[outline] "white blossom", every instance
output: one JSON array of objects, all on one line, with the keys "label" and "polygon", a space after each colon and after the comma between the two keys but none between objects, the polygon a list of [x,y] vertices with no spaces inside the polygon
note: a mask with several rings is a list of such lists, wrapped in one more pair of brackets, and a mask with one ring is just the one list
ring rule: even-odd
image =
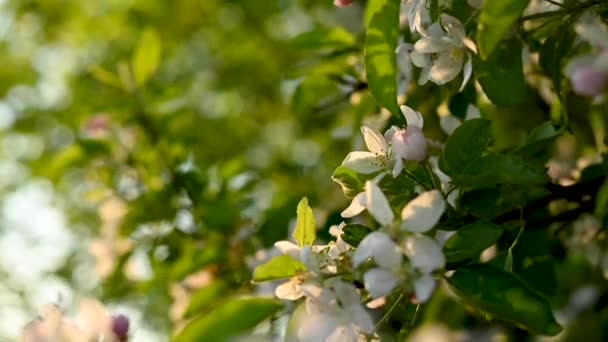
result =
[{"label": "white blossom", "polygon": [[359,214],[364,210],[367,209],[374,219],[384,226],[389,225],[394,221],[394,214],[386,197],[376,183],[368,180],[365,184],[364,192],[360,193],[354,197],[351,203],[341,214],[342,217],[348,218],[353,217]]},{"label": "white blossom", "polygon": [[401,8],[402,12],[405,13],[410,29],[411,33],[426,33],[425,27],[429,25],[431,20],[430,15],[428,9],[428,0],[404,0],[403,4]]},{"label": "white blossom", "polygon": [[437,23],[432,24],[427,31],[427,35],[415,43],[414,47],[414,51],[410,54],[413,64],[422,69],[419,82],[422,86],[429,80],[439,85],[442,85],[454,79],[459,74],[461,70],[464,70],[464,78],[460,90],[462,90],[470,78],[472,73],[472,57],[469,51],[476,52],[476,48],[474,42],[467,37],[463,26],[458,19],[446,14],[441,14],[440,19],[441,25]]},{"label": "white blossom", "polygon": [[383,296],[388,295],[398,283],[401,266],[402,254],[398,246],[387,234],[377,231],[369,234],[362,240],[357,248],[353,257],[353,266],[357,267],[371,258],[378,267],[367,270],[364,275],[364,283],[365,287],[373,298],[377,298]]},{"label": "white blossom", "polygon": [[404,242],[404,252],[408,258],[412,266],[419,272],[419,276],[413,281],[414,291],[418,302],[424,302],[429,299],[435,287],[435,281],[431,274],[434,271],[445,267],[445,258],[438,243],[434,240],[422,234],[414,234],[406,238]]},{"label": "white blossom", "polygon": [[436,225],[445,210],[446,204],[442,194],[439,190],[434,189],[429,191],[424,192],[409,202],[403,209],[401,213],[402,222],[401,226],[404,230],[412,232],[426,232]]},{"label": "white blossom", "polygon": [[365,143],[369,151],[353,151],[348,154],[341,165],[359,173],[366,174],[377,172],[387,166],[388,162],[388,145],[382,134],[371,128],[364,126],[361,129]]},{"label": "white blossom", "polygon": [[[301,262],[306,266],[308,272],[315,274],[320,273],[323,266],[327,266],[326,260],[318,253],[327,247],[323,245],[305,246],[301,247],[294,243],[289,241],[284,240],[275,242],[275,247],[280,250],[282,254],[288,255],[292,258]],[[304,293],[301,287],[305,279],[305,276],[301,274],[297,274],[286,281],[278,285],[275,289],[275,296],[278,298],[288,300],[296,300],[302,297]]]},{"label": "white blossom", "polygon": [[326,280],[322,287],[308,284],[303,287],[307,297],[306,306],[306,314],[300,322],[297,333],[299,340],[303,342],[332,341],[339,342],[360,341],[365,340],[362,334],[372,334],[374,327],[372,319],[361,303],[361,297],[353,285],[336,278]]}]

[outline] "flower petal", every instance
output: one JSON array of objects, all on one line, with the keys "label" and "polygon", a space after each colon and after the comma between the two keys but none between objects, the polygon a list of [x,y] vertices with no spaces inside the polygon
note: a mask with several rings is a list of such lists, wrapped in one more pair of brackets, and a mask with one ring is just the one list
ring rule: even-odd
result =
[{"label": "flower petal", "polygon": [[429,299],[432,294],[436,284],[435,279],[429,274],[424,274],[419,278],[414,281],[414,290],[416,298],[419,303],[424,303]]},{"label": "flower petal", "polygon": [[365,203],[365,192],[361,192],[354,197],[351,203],[345,210],[341,212],[341,216],[345,218],[348,218],[353,217],[361,213],[366,208]]},{"label": "flower petal", "polygon": [[296,244],[286,240],[281,240],[283,241],[279,241],[275,242],[274,246],[283,254],[284,254],[288,255],[297,260],[301,259],[300,258],[300,247]]},{"label": "flower petal", "polygon": [[440,53],[445,52],[452,48],[450,40],[446,39],[448,37],[428,37],[420,39],[414,45],[415,52],[424,54],[435,53]]},{"label": "flower petal", "polygon": [[369,259],[370,257],[374,259],[375,263],[381,267],[391,270],[400,268],[402,257],[397,245],[387,234],[377,231],[369,234],[362,240],[356,250],[352,260],[354,268],[358,266]]},{"label": "flower petal", "polygon": [[359,151],[353,151],[348,154],[342,163],[342,167],[343,166],[354,171],[358,173],[365,174],[373,173],[381,169],[382,165],[378,159],[377,155],[371,152]]},{"label": "flower petal", "polygon": [[480,118],[481,116],[479,109],[474,105],[470,104],[467,107],[466,113],[465,116],[465,120],[475,119],[476,118]]},{"label": "flower petal", "polygon": [[376,221],[385,226],[391,224],[394,219],[394,214],[387,199],[381,190],[376,183],[370,181],[366,181],[365,188],[365,204],[368,211]]},{"label": "flower petal", "polygon": [[441,53],[434,63],[430,70],[429,75],[430,80],[439,85],[444,84],[454,79],[458,75],[462,68],[464,60],[464,50],[455,48],[447,52]]},{"label": "flower petal", "polygon": [[390,294],[395,287],[397,283],[397,279],[392,272],[382,268],[373,268],[364,273],[364,283],[365,287],[373,298],[378,298]]},{"label": "flower petal", "polygon": [[397,178],[400,174],[402,171],[404,166],[403,163],[403,159],[401,158],[397,158],[394,165],[392,173],[393,178]]},{"label": "flower petal", "polygon": [[461,39],[466,36],[465,30],[463,24],[456,18],[443,12],[440,16],[440,20],[442,25],[445,29],[448,34],[459,39]]},{"label": "flower petal", "polygon": [[281,284],[276,287],[275,291],[275,295],[277,298],[289,300],[296,300],[302,297],[304,293],[300,287],[300,282],[297,277],[293,277],[288,281]]},{"label": "flower petal", "polygon": [[411,60],[414,65],[420,68],[427,68],[431,66],[432,64],[429,55],[414,51],[409,54]]},{"label": "flower petal", "polygon": [[415,126],[419,126],[417,127],[422,128],[424,124],[424,120],[422,114],[405,105],[401,105],[400,108],[406,120],[408,126],[414,125]]},{"label": "flower petal", "polygon": [[418,234],[417,235],[409,236],[404,240],[404,252],[409,259],[413,267],[417,268],[424,273],[430,273],[445,266],[445,258],[438,243],[434,240],[424,235]]},{"label": "flower petal", "polygon": [[443,197],[440,191],[436,189],[424,192],[415,198],[406,205],[401,212],[402,224],[402,229],[412,232],[425,232],[431,229],[439,220],[445,210],[446,205]]},{"label": "flower petal", "polygon": [[448,115],[440,117],[440,126],[441,128],[446,134],[451,135],[457,127],[458,128],[461,124],[461,120],[457,117],[453,115]]},{"label": "flower petal", "polygon": [[470,55],[468,53],[468,57],[463,69],[463,81],[459,90],[459,92],[460,92],[464,89],[470,78],[472,74],[472,59]]},{"label": "flower petal", "polygon": [[384,136],[377,131],[366,126],[362,126],[361,129],[365,143],[369,150],[370,151],[377,155],[385,155],[388,150],[388,146]]}]

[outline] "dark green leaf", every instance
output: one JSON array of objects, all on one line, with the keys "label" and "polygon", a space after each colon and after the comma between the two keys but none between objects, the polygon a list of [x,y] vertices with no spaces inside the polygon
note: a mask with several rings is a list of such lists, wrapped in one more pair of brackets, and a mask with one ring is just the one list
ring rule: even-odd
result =
[{"label": "dark green leaf", "polygon": [[454,175],[453,182],[458,185],[466,187],[490,187],[499,184],[532,185],[543,184],[546,180],[546,171],[543,165],[531,162],[519,156],[502,154],[492,154],[483,157],[468,164],[465,170],[460,174]]},{"label": "dark green leaf", "polygon": [[400,111],[397,103],[396,84],[396,58],[395,51],[398,40],[398,27],[400,8],[400,2],[392,0],[371,0],[368,4],[370,18],[367,28],[364,53],[365,67],[367,78],[369,88],[378,103],[389,110],[395,115],[400,116]]},{"label": "dark green leaf", "polygon": [[502,106],[513,106],[522,103],[526,97],[527,87],[524,79],[522,57],[521,59],[522,43],[516,39],[512,39],[507,41],[502,42],[487,59],[486,61],[478,60],[474,64],[475,74],[484,91],[488,97],[495,105]]},{"label": "dark green leaf", "polygon": [[361,240],[371,232],[372,232],[371,228],[360,224],[346,224],[342,229],[342,234],[341,236],[343,240],[352,246],[357,247]]},{"label": "dark green leaf", "polygon": [[466,121],[453,132],[448,139],[442,153],[442,170],[447,174],[452,176],[462,173],[470,163],[481,158],[482,154],[487,148],[491,142],[490,130],[490,121],[483,119],[473,119]]},{"label": "dark green leaf", "polygon": [[269,317],[279,310],[282,306],[280,303],[272,299],[262,298],[234,298],[228,300],[210,313],[192,321],[183,329],[183,331],[173,338],[173,341],[225,341],[230,338],[246,332],[252,329],[261,322]]},{"label": "dark green leaf", "polygon": [[253,281],[260,282],[290,277],[291,277],[302,271],[306,271],[306,266],[301,262],[292,258],[288,255],[280,255],[274,257],[265,263],[258,266],[253,273]]},{"label": "dark green leaf", "polygon": [[443,247],[443,252],[447,261],[452,263],[462,261],[476,256],[484,250],[496,242],[503,232],[503,228],[488,221],[479,220],[475,222],[465,225],[447,240]]},{"label": "dark green leaf", "polygon": [[493,51],[499,43],[511,29],[527,5],[529,0],[502,0],[500,1],[484,1],[479,18],[477,34],[477,40],[480,55],[484,59],[491,55]]},{"label": "dark green leaf", "polygon": [[497,318],[511,322],[521,328],[536,334],[553,336],[561,332],[562,328],[555,320],[549,303],[540,295],[532,289],[522,280],[513,274],[498,268],[484,264],[472,264],[460,268],[448,279],[448,283],[457,295],[470,305]]}]

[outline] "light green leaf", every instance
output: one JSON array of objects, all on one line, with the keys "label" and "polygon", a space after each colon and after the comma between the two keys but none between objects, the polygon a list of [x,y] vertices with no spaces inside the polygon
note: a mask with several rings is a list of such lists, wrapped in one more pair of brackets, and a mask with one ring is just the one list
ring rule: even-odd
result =
[{"label": "light green leaf", "polygon": [[376,100],[380,105],[391,111],[394,115],[401,116],[397,102],[396,79],[396,72],[397,72],[395,51],[398,40],[398,30],[400,2],[393,0],[371,0],[368,4],[368,8],[369,22],[367,28],[364,52],[365,67],[369,89]]},{"label": "light green leaf", "polygon": [[208,314],[193,320],[176,336],[172,340],[176,342],[181,341],[225,341],[232,337],[245,333],[278,311],[283,306],[274,299],[260,298],[231,298]]},{"label": "light green leaf", "polygon": [[220,298],[220,296],[226,292],[227,287],[225,282],[218,280],[194,292],[191,297],[188,306],[183,315],[184,318],[189,318],[209,309],[212,304]]},{"label": "light green leaf", "polygon": [[513,274],[486,264],[470,264],[457,269],[453,275],[447,280],[453,291],[467,303],[477,309],[503,320],[509,321],[521,328],[536,334],[553,336],[561,332],[562,328],[555,320],[550,306],[546,299],[531,288],[520,278]]},{"label": "light green leaf", "polygon": [[312,209],[308,204],[308,200],[305,196],[299,203],[297,207],[297,223],[293,235],[299,246],[312,246],[312,245],[316,238],[316,225],[313,214]]},{"label": "light green leaf", "polygon": [[301,262],[292,258],[288,255],[280,255],[272,258],[267,262],[256,267],[253,273],[253,281],[260,282],[278,279],[291,277],[302,271],[306,271],[306,266]]},{"label": "light green leaf", "polygon": [[160,62],[161,52],[161,41],[156,31],[151,28],[146,28],[143,32],[139,41],[136,49],[132,58],[132,64],[133,74],[135,82],[138,86],[142,86],[152,75],[156,70]]},{"label": "light green leaf", "polygon": [[476,256],[484,250],[494,244],[503,233],[503,229],[499,226],[487,221],[479,220],[461,227],[458,231],[447,240],[443,247],[443,252],[448,262],[460,262]]},{"label": "light green leaf", "polygon": [[528,4],[529,0],[502,0],[498,1],[484,1],[479,18],[477,34],[477,42],[479,46],[479,52],[482,58],[485,59],[490,56],[497,45],[511,29]]},{"label": "light green leaf", "polygon": [[527,85],[524,78],[523,69],[523,64],[521,56],[522,44],[518,39],[513,39],[502,42],[485,61],[477,60],[474,64],[474,68],[476,77],[489,99],[497,106],[513,106],[521,103],[526,99],[527,91]]},{"label": "light green leaf", "polygon": [[302,33],[289,40],[289,44],[297,48],[310,49],[332,48],[333,49],[343,48],[351,46],[355,43],[355,38],[351,33],[340,27],[328,28],[322,27],[318,27],[310,31]]},{"label": "light green leaf", "polygon": [[357,175],[357,173],[343,166],[338,166],[334,172],[332,176],[332,180],[340,185],[342,188],[344,195],[349,198],[353,198],[355,196],[359,193],[363,191],[364,184]]}]

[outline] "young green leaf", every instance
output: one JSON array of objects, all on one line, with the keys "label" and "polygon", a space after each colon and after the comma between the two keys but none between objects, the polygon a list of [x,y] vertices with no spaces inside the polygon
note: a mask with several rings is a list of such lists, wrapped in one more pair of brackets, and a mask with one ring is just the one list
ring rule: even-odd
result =
[{"label": "young green leaf", "polygon": [[358,178],[357,173],[347,168],[342,166],[338,166],[334,172],[332,176],[332,180],[337,183],[341,186],[344,194],[348,198],[352,198],[362,191],[365,183]]},{"label": "young green leaf", "polygon": [[280,309],[283,306],[275,300],[266,298],[232,298],[227,301],[208,314],[193,320],[176,336],[171,340],[176,341],[224,341],[230,338],[246,332],[253,328],[261,322],[268,318]]},{"label": "young green leaf", "polygon": [[443,247],[443,252],[447,261],[451,263],[458,262],[474,257],[496,242],[503,233],[503,229],[499,226],[487,221],[480,220],[466,225],[461,228],[447,240]]},{"label": "young green leaf", "polygon": [[481,57],[485,59],[490,56],[497,45],[502,40],[512,27],[528,4],[529,0],[502,0],[500,1],[484,1],[479,18],[477,34],[477,41]]},{"label": "young green leaf", "polygon": [[280,255],[272,258],[267,262],[256,267],[253,273],[253,281],[260,282],[278,279],[291,277],[302,271],[306,271],[306,266],[301,262],[292,258],[288,255]]},{"label": "young green leaf", "polygon": [[508,321],[524,329],[536,334],[553,336],[561,332],[562,328],[555,320],[550,305],[547,300],[531,288],[521,279],[515,275],[498,268],[485,264],[472,264],[460,268],[448,279],[448,283],[457,295],[470,305],[500,319]]},{"label": "young green leaf", "polygon": [[399,32],[398,28],[400,5],[400,1],[388,0],[371,0],[368,4],[368,10],[369,20],[366,35],[364,53],[365,67],[369,89],[377,102],[397,116],[401,115],[397,101],[396,78],[396,59],[395,50],[397,45]]},{"label": "young green leaf", "polygon": [[293,47],[305,49],[316,49],[329,48],[336,49],[350,47],[355,43],[355,38],[351,33],[340,27],[328,28],[322,27],[318,27],[312,30],[302,33],[292,38],[287,42]]},{"label": "young green leaf", "polygon": [[161,52],[161,41],[156,31],[152,28],[148,28],[143,31],[132,59],[132,64],[133,74],[135,82],[138,86],[142,86],[152,75],[156,70],[160,62]]},{"label": "young green leaf", "polygon": [[299,246],[311,246],[316,238],[316,225],[313,214],[312,209],[308,204],[308,200],[305,196],[299,203],[297,207],[297,223],[293,235]]}]

